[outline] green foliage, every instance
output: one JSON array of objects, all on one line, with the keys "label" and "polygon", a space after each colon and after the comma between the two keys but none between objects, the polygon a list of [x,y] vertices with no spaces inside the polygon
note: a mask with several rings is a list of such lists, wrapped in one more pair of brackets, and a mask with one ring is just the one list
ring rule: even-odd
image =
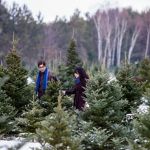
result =
[{"label": "green foliage", "polygon": [[136,143],[132,141],[130,143],[130,148],[131,146],[133,150],[137,149],[135,148],[143,150],[149,150],[150,148],[150,111],[149,109],[148,113],[143,114],[139,114],[138,113],[137,118],[138,119],[134,120],[134,129],[136,132],[137,133],[135,139],[136,137],[139,142],[137,143]]},{"label": "green foliage", "polygon": [[81,66],[82,64],[81,60],[79,58],[78,54],[76,50],[76,45],[74,40],[71,40],[69,47],[67,51],[67,59],[66,64],[68,68],[67,70],[67,74],[68,76],[72,75],[74,70],[76,66]]},{"label": "green foliage", "polygon": [[2,115],[0,119],[0,137],[1,137],[5,135],[6,135],[12,131],[14,124],[14,122],[13,122],[11,117],[7,115]]},{"label": "green foliage", "polygon": [[150,59],[147,58],[147,59],[142,60],[139,65],[139,73],[141,77],[143,80],[144,82],[145,80],[144,91],[146,88],[150,88]]},{"label": "green foliage", "polygon": [[65,89],[70,88],[73,84],[73,71],[72,73],[69,77],[67,74],[68,66],[62,64],[62,65],[58,67],[58,73],[59,71],[58,76],[58,77],[61,83],[62,87],[60,88]]},{"label": "green foliage", "polygon": [[133,108],[136,109],[139,105],[142,102],[140,101],[142,94],[143,90],[142,85],[143,85],[142,82],[140,82],[136,81],[135,77],[135,73],[134,66],[128,64],[124,64],[119,70],[116,76],[117,79],[120,85],[122,86],[123,98],[127,100],[128,102],[128,104],[126,108],[125,108],[128,113],[130,113]]},{"label": "green foliage", "polygon": [[72,133],[73,127],[72,127],[75,117],[70,115],[66,110],[65,112],[61,106],[61,97],[59,94],[58,101],[58,106],[53,110],[56,112],[49,114],[51,115],[46,116],[45,120],[39,123],[39,127],[36,131],[38,138],[45,142],[50,144],[54,150],[65,150],[63,149],[76,150],[81,149],[80,144],[80,139],[72,135]]},{"label": "green foliage", "polygon": [[35,67],[31,70],[30,75],[32,78],[36,78],[36,76],[38,72],[38,68],[36,67]]},{"label": "green foliage", "polygon": [[85,150],[104,150],[106,148],[106,144],[108,140],[112,134],[111,134],[105,129],[101,130],[103,129],[92,128],[94,129],[92,129],[84,134],[84,136],[83,134],[84,138],[82,142],[83,145]]},{"label": "green foliage", "polygon": [[150,59],[147,58],[147,59],[142,60],[139,65],[139,70],[140,74],[143,79],[148,81],[150,84]]},{"label": "green foliage", "polygon": [[86,99],[89,104],[90,107],[86,110],[83,116],[84,120],[92,122],[92,126],[98,129],[99,128],[109,131],[110,134],[112,134],[111,138],[110,138],[106,141],[105,146],[111,148],[115,147],[115,144],[112,139],[121,137],[124,138],[125,134],[123,134],[124,125],[123,127],[122,121],[125,116],[126,112],[124,108],[126,107],[128,103],[127,102],[123,97],[122,89],[120,85],[119,85],[117,81],[109,81],[109,77],[107,73],[100,72],[96,72],[98,73],[94,75],[94,77],[89,80],[87,84],[86,92],[85,93],[87,98]]},{"label": "green foliage", "polygon": [[[15,47],[13,47],[13,51],[12,49],[9,54],[8,54],[6,58],[7,68],[5,69],[5,73],[9,78],[5,83],[2,88],[8,96],[12,99],[11,104],[11,105],[15,107],[17,111],[18,110],[21,111],[23,107],[29,103],[29,98],[28,100],[26,96],[27,96],[30,94],[26,91],[28,91],[27,86],[27,71],[23,66],[22,68],[20,56],[18,54],[15,49]],[[26,95],[27,93],[28,95]]]},{"label": "green foliage", "polygon": [[1,78],[5,76],[4,71],[3,65],[2,67],[0,64],[0,78]]},{"label": "green foliage", "polygon": [[31,102],[31,103],[23,112],[19,118],[16,118],[16,122],[18,127],[19,127],[20,132],[31,134],[37,133],[36,132],[36,130],[38,126],[37,123],[43,120],[43,116],[44,110],[38,103],[38,102],[34,100],[34,97],[32,101]]},{"label": "green foliage", "polygon": [[52,109],[55,109],[53,108],[57,106],[57,99],[59,94],[60,86],[61,86],[59,80],[58,82],[54,81],[50,81],[48,84],[48,85],[47,89],[45,93],[41,98],[40,102],[41,106],[43,106],[46,110],[45,115],[47,115],[55,111]]},{"label": "green foliage", "polygon": [[145,111],[141,113],[137,113],[135,114],[136,116],[134,120],[133,121],[133,130],[134,136],[133,138],[129,138],[128,140],[129,146],[131,150],[149,150],[150,148],[150,107],[149,109],[150,103],[150,88],[147,88],[144,94],[143,100],[144,98],[145,100],[145,104],[147,104],[147,110],[145,110]]},{"label": "green foliage", "polygon": [[87,111],[85,114],[86,120],[91,120],[95,126],[105,128],[109,127],[110,128],[109,124],[111,123],[113,124],[117,123],[121,123],[121,121],[123,118],[126,112],[124,112],[124,108],[127,104],[127,102],[124,98],[123,100],[123,96],[120,85],[116,82],[115,81],[109,82],[109,80],[108,75],[104,73],[99,72],[87,83],[86,96],[87,97],[86,99],[90,106],[90,109],[87,109]]},{"label": "green foliage", "polygon": [[70,43],[69,47],[67,51],[67,55],[66,58],[67,56],[66,64],[61,66],[59,66],[59,74],[58,76],[63,85],[62,88],[71,88],[69,87],[73,86],[74,83],[73,82],[74,71],[75,67],[80,66],[82,66],[82,63],[80,59],[76,50],[76,44],[74,40],[72,39]]},{"label": "green foliage", "polygon": [[5,83],[6,79],[4,78],[0,78],[0,117],[1,115],[0,120],[0,132],[1,136],[4,134],[6,134],[12,131],[13,130],[14,122],[14,117],[16,113],[15,110],[11,104],[10,105],[11,98],[9,98],[6,94],[1,88],[1,86]]}]

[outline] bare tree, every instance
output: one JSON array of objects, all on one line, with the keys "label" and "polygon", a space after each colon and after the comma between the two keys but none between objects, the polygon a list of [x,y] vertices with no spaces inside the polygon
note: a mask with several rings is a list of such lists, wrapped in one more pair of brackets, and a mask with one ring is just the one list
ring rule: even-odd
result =
[{"label": "bare tree", "polygon": [[149,57],[148,56],[149,43],[150,39],[150,26],[149,24],[147,31],[147,38],[146,45],[145,54],[145,58]]},{"label": "bare tree", "polygon": [[117,41],[118,37],[117,30],[118,26],[117,28],[118,21],[118,17],[116,16],[115,15],[115,19],[114,30],[114,34],[112,35],[113,37],[112,46],[112,50],[111,61],[111,65],[114,65],[115,61],[115,53],[117,45]]},{"label": "bare tree", "polygon": [[101,13],[98,9],[97,13],[93,16],[93,18],[97,32],[98,40],[98,60],[101,64],[102,60],[102,42],[101,27]]},{"label": "bare tree", "polygon": [[117,66],[120,66],[121,58],[121,52],[122,44],[125,33],[127,29],[127,21],[124,19],[121,21],[120,22],[118,18],[118,22],[116,26],[117,26]]},{"label": "bare tree", "polygon": [[103,25],[103,30],[105,33],[104,39],[105,41],[104,55],[103,58],[103,65],[104,69],[105,67],[109,68],[111,64],[111,44],[110,46],[111,42],[111,38],[112,30],[112,25],[110,24],[110,20],[108,12],[106,12],[106,20]]},{"label": "bare tree", "polygon": [[131,42],[128,54],[128,62],[129,64],[131,60],[131,56],[136,42],[140,32],[140,27],[136,26],[131,39]]}]

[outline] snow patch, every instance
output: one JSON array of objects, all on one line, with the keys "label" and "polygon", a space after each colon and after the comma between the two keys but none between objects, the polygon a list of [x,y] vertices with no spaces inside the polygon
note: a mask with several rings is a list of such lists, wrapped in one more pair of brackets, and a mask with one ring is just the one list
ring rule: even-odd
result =
[{"label": "snow patch", "polygon": [[30,77],[27,78],[27,83],[28,85],[31,84],[35,83],[33,79]]},{"label": "snow patch", "polygon": [[11,141],[5,140],[0,140],[0,150],[7,150],[11,148],[16,148],[14,147],[21,145],[19,144],[23,144],[21,148],[18,150],[33,150],[33,148],[38,149],[42,149],[42,147],[40,143],[36,142],[27,142],[23,143],[25,142],[18,140],[9,140]]}]

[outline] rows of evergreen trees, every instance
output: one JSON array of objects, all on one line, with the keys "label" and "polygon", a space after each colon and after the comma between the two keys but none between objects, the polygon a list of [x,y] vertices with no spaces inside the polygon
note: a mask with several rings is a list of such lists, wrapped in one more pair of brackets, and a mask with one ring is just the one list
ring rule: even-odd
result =
[{"label": "rows of evergreen trees", "polygon": [[[149,96],[150,86],[149,74],[150,70],[150,61],[148,58],[136,65],[124,63],[121,68],[118,69],[115,74],[117,80],[110,80],[110,72],[106,71],[95,65],[96,66],[87,67],[79,58],[76,51],[76,44],[74,40],[71,41],[68,47],[67,59],[67,63],[61,65],[57,71],[59,80],[57,83],[51,82],[49,83],[47,91],[40,102],[34,94],[34,84],[27,85],[27,78],[29,73],[22,64],[22,60],[17,49],[16,41],[13,37],[12,48],[5,58],[6,62],[6,66],[0,66],[0,132],[1,138],[12,136],[21,136],[20,134],[24,133],[23,135],[28,139],[33,139],[41,143],[44,149],[53,149],[62,150],[66,149],[75,150],[89,150],[98,150],[96,149],[104,150],[139,149],[147,150],[150,148],[149,129],[149,116],[150,110],[148,109],[146,114],[139,114],[137,111],[138,107],[142,102],[142,97],[144,97],[148,106],[149,106],[150,94]],[[77,64],[85,67],[90,77],[90,78],[87,84],[86,91],[86,100],[90,106],[82,112],[72,109],[73,97],[62,96],[60,90],[63,88],[67,88],[72,86],[72,77],[73,79],[72,71]]]},{"label": "rows of evergreen trees", "polygon": [[[27,66],[32,68],[36,62],[37,58],[44,57],[48,62],[57,67],[59,63],[65,60],[66,62],[66,56],[69,40],[70,42],[70,37],[74,36],[76,40],[76,45],[80,58],[82,58],[83,62],[97,62],[98,46],[98,40],[97,33],[93,18],[95,14],[92,17],[88,12],[85,16],[85,20],[80,14],[80,10],[76,10],[69,20],[62,18],[56,17],[56,19],[49,23],[44,23],[41,14],[38,15],[37,18],[34,18],[32,13],[26,5],[20,6],[15,3],[9,9],[5,0],[1,0],[0,3],[0,59],[0,63],[5,63],[5,57],[11,45],[10,41],[13,33],[14,32],[18,40],[19,40],[18,45],[19,52],[23,57],[23,61]],[[108,15],[111,26],[114,24],[115,19],[118,19],[118,22],[123,20],[127,23],[126,30],[121,47],[121,60],[124,60],[125,53],[127,54],[132,43],[132,36],[135,30],[140,28],[140,33],[138,37],[134,46],[133,53],[131,58],[131,62],[137,61],[141,60],[144,56],[145,51],[148,50],[146,55],[149,55],[149,42],[148,38],[149,34],[150,15],[150,11],[148,10],[141,13],[134,11],[131,9],[125,9],[121,12],[117,9],[108,9],[107,13],[104,12],[101,14],[103,19],[105,19],[100,22],[105,23],[106,17],[102,15]],[[104,25],[102,32],[102,49],[104,52],[106,41],[107,35],[106,30]],[[115,38],[114,32],[116,31],[112,31],[110,41],[111,43],[114,36]],[[110,47],[109,51],[113,49],[113,47]],[[116,65],[116,59],[113,64]],[[120,28],[123,26],[120,24]],[[115,48],[117,50],[117,44]],[[112,26],[113,30],[115,28]]]}]

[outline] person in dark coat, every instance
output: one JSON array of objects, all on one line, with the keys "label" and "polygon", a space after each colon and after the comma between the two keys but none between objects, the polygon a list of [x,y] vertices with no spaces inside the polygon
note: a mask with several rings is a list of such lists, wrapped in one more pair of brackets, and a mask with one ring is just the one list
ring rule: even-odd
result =
[{"label": "person in dark coat", "polygon": [[85,105],[85,97],[86,97],[84,93],[85,91],[86,83],[89,78],[84,69],[80,67],[76,67],[74,71],[75,80],[75,84],[74,87],[68,90],[64,91],[62,91],[64,95],[69,95],[73,94],[75,95],[74,98],[74,104],[73,104],[76,110],[77,109],[81,111],[84,109]]},{"label": "person in dark coat", "polygon": [[44,95],[46,88],[47,90],[48,81],[57,81],[57,78],[51,74],[47,67],[46,66],[45,60],[44,62],[43,60],[38,62],[38,67],[39,71],[37,75],[36,82],[36,86],[35,90],[37,95],[39,99]]}]

